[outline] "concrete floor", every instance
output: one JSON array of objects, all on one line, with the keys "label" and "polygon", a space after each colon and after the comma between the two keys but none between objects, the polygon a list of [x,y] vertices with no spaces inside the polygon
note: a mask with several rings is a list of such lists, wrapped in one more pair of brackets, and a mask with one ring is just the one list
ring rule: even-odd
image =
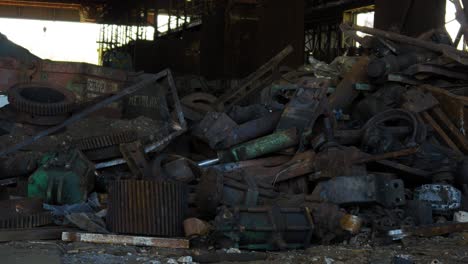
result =
[{"label": "concrete floor", "polygon": [[[390,264],[395,256],[400,255],[407,256],[417,263],[436,264],[468,263],[468,233],[463,234],[455,234],[449,237],[438,237],[427,239],[408,239],[385,246],[371,247],[370,245],[352,246],[342,244],[330,246],[314,246],[304,251],[280,252],[270,252],[268,260],[254,263],[272,263],[283,264],[308,263],[341,264],[346,263],[359,264],[363,263],[382,264]],[[62,263],[66,264],[83,263],[111,264],[116,263],[144,264],[174,263],[183,256],[193,256],[202,252],[196,249],[188,250],[169,250],[152,248],[106,245],[99,245],[83,243],[66,243],[59,241],[42,241],[38,242],[13,242],[0,244],[0,264],[49,264]]]}]

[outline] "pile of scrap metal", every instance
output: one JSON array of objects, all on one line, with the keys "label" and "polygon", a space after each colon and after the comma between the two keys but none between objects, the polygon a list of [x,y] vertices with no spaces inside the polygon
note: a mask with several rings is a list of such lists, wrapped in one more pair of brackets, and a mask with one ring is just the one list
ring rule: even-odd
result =
[{"label": "pile of scrap metal", "polygon": [[[21,82],[7,88],[8,105],[0,109],[2,128],[0,156],[0,241],[39,239],[59,239],[63,236],[72,239],[78,239],[77,228],[94,233],[107,234],[113,232],[124,234],[141,234],[165,237],[183,237],[183,224],[188,203],[187,184],[168,178],[158,167],[165,156],[160,153],[172,140],[186,131],[186,124],[171,71],[165,70],[156,74],[129,74],[126,88],[122,86],[115,91],[101,90],[104,95],[86,100],[69,87],[51,84],[54,82]],[[188,240],[150,239],[144,242],[152,246],[188,248]],[[102,89],[114,81],[103,78],[99,73],[113,70],[104,68],[93,72],[99,76],[87,76],[90,72],[76,74],[73,79],[101,78],[104,83]],[[90,93],[94,82],[88,82],[83,89]],[[56,73],[50,73],[49,80],[57,78]]]},{"label": "pile of scrap metal", "polygon": [[[192,148],[178,150],[179,154],[197,162],[199,179],[192,182],[191,218],[183,223],[188,235],[198,237],[219,247],[235,247],[254,250],[282,250],[303,248],[315,243],[330,243],[348,240],[352,243],[380,243],[401,239],[406,236],[433,236],[468,230],[466,215],[468,191],[467,165],[468,143],[466,135],[465,106],[468,100],[464,93],[468,86],[467,63],[468,53],[455,49],[448,36],[437,31],[431,32],[417,39],[368,28],[342,25],[343,32],[353,37],[365,47],[368,55],[354,58],[341,57],[329,65],[312,60],[313,64],[291,71],[265,71],[272,65],[268,63],[243,81],[237,88],[195,104],[184,105],[204,118],[189,118],[190,135],[186,139]],[[276,74],[280,76],[267,84],[261,82]],[[358,38],[357,31],[368,33],[366,37]],[[277,58],[287,53],[287,48]]]},{"label": "pile of scrap metal", "polygon": [[[2,198],[23,197],[19,201],[6,201],[0,221],[0,241],[4,230],[10,239],[28,237],[10,228],[32,228],[52,223],[81,229],[89,233],[63,232],[62,240],[182,248],[192,246],[257,250],[284,250],[304,248],[317,243],[333,243],[347,240],[353,243],[380,243],[412,236],[433,236],[468,230],[468,168],[465,108],[468,98],[464,96],[468,81],[465,64],[468,54],[452,48],[442,33],[434,32],[417,39],[371,29],[342,27],[365,46],[369,55],[355,58],[339,57],[333,64],[316,63],[293,71],[278,67],[293,49],[288,47],[234,87],[220,94],[192,93],[179,100],[173,77],[169,70],[137,77],[113,93],[86,101],[64,88],[41,83],[16,84],[8,89],[9,105],[1,110],[0,117],[4,123],[0,159]],[[102,117],[106,112],[98,111],[113,105],[123,112],[117,118]],[[224,255],[213,254],[205,258],[237,260],[260,257],[239,255],[239,259]],[[26,210],[11,210],[12,205],[20,202],[28,205]],[[373,35],[359,39],[356,30]],[[36,207],[38,200],[44,203],[44,210]],[[115,103],[124,98],[124,106]]]}]

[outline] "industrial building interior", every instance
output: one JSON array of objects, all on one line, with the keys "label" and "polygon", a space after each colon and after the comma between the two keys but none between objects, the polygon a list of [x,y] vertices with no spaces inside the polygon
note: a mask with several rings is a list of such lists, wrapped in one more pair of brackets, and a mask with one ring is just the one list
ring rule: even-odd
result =
[{"label": "industrial building interior", "polygon": [[147,263],[318,263],[427,264],[468,263],[468,111],[468,0],[48,0],[0,0],[0,263]]}]

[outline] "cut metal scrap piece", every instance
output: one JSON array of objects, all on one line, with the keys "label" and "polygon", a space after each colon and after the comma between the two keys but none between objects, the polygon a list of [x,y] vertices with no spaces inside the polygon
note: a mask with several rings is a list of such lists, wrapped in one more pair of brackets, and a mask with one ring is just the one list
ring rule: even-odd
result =
[{"label": "cut metal scrap piece", "polygon": [[144,178],[149,178],[148,171],[148,163],[142,146],[139,141],[129,143],[124,143],[120,145],[120,151],[127,162],[127,164],[134,177],[139,179]]},{"label": "cut metal scrap piece", "polygon": [[452,186],[450,185],[427,184],[419,187],[415,189],[414,198],[418,200],[430,202],[433,210],[436,211],[441,212],[459,209],[461,205],[461,192]]},{"label": "cut metal scrap piece", "polygon": [[404,184],[402,180],[386,179],[388,178],[381,175],[367,175],[363,176],[351,176],[337,177],[328,181],[319,183],[312,194],[313,199],[320,201],[330,202],[342,205],[355,204],[378,203],[386,207],[392,207],[404,205],[406,201],[404,190]]},{"label": "cut metal scrap piece", "polygon": [[427,62],[436,57],[436,54],[432,53],[419,53],[413,52],[411,53],[403,54],[399,56],[392,55],[388,55],[382,58],[378,58],[370,61],[368,68],[368,73],[369,77],[376,78],[380,78],[385,76],[391,73],[399,72],[415,64]]},{"label": "cut metal scrap piece", "polygon": [[[160,151],[169,144],[169,143],[182,134],[186,132],[186,127],[184,128],[178,126],[173,129],[176,131],[158,141],[152,144],[148,145],[144,148],[144,152],[147,153],[155,152]],[[126,160],[122,158],[118,159],[97,163],[95,166],[96,169],[102,169],[115,166],[121,165],[126,163]],[[220,159],[216,159],[213,163],[217,163]]]},{"label": "cut metal scrap piece", "polygon": [[202,114],[215,111],[215,107],[213,106],[216,102],[219,99],[214,96],[210,94],[206,93],[202,93],[196,92],[198,93],[194,93],[187,95],[180,100],[182,105]]},{"label": "cut metal scrap piece", "polygon": [[213,149],[215,149],[216,145],[223,141],[229,134],[237,125],[228,115],[224,113],[210,112],[205,117],[198,125],[194,130],[193,133],[194,136],[206,143]]},{"label": "cut metal scrap piece", "polygon": [[306,129],[311,128],[319,116],[328,112],[328,102],[326,99],[326,95],[329,81],[323,80],[316,80],[314,88],[300,88],[297,90],[295,95],[286,107],[277,126],[277,131],[282,131],[295,126],[301,135]]},{"label": "cut metal scrap piece", "polygon": [[360,57],[358,61],[354,64],[351,70],[347,73],[345,75],[342,81],[340,82],[335,91],[330,97],[330,107],[337,110],[341,109],[346,108],[350,105],[359,94],[359,91],[354,89],[354,84],[357,83],[366,82],[368,78],[367,73],[367,68],[369,61],[369,57]]},{"label": "cut metal scrap piece", "polygon": [[180,158],[175,160],[174,160],[163,165],[163,168],[162,168],[171,179],[182,182],[189,183],[194,180],[196,178],[193,170],[188,160],[184,158]]},{"label": "cut metal scrap piece", "polygon": [[269,61],[262,66],[256,71],[248,76],[243,80],[241,85],[225,92],[218,100],[217,105],[218,110],[222,110],[224,106],[224,108],[229,110],[233,106],[237,104],[243,100],[249,95],[254,92],[258,91],[274,81],[277,76],[278,68],[279,64],[290,54],[293,52],[293,47],[289,45]]},{"label": "cut metal scrap piece", "polygon": [[281,112],[273,112],[266,115],[260,118],[246,122],[233,128],[224,140],[217,145],[217,149],[226,149],[253,139],[267,135],[273,132],[275,129],[281,116]]},{"label": "cut metal scrap piece", "polygon": [[438,100],[429,92],[425,92],[424,90],[420,89],[411,89],[403,94],[403,98],[405,101],[401,107],[405,109],[417,113],[423,112],[432,108],[439,104]]}]

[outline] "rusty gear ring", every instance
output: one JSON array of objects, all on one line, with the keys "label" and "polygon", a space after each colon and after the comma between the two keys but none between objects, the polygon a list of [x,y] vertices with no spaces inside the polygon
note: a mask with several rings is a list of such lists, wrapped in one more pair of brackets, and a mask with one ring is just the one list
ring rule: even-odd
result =
[{"label": "rusty gear ring", "polygon": [[0,218],[0,230],[3,229],[29,228],[47,225],[52,223],[53,219],[51,213],[47,212],[39,213],[25,215],[21,215],[13,216],[5,218]]},{"label": "rusty gear ring", "polygon": [[138,139],[136,131],[131,130],[125,131],[117,133],[106,135],[90,137],[77,140],[75,144],[76,144],[77,148],[83,151],[95,150],[109,147],[122,144],[123,143],[127,143],[135,141]]},{"label": "rusty gear ring", "polygon": [[73,112],[75,105],[75,95],[71,92],[64,89],[60,89],[49,85],[50,84],[32,83],[26,83],[22,84],[17,84],[11,87],[8,91],[8,101],[18,111],[41,116],[53,116],[66,114]]}]

